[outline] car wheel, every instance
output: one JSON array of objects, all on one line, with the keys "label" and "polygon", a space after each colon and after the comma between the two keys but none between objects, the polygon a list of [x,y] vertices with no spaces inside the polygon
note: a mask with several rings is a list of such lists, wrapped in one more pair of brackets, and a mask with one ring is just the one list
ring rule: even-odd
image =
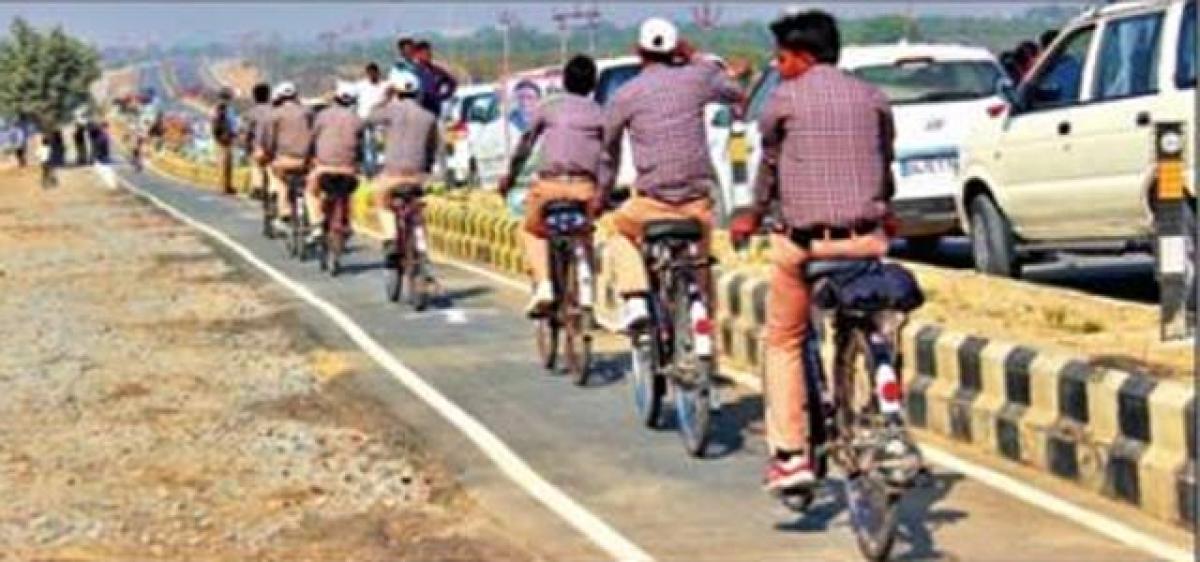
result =
[{"label": "car wheel", "polygon": [[970,236],[972,252],[976,270],[987,274],[1005,277],[1017,277],[1020,273],[1020,266],[1015,249],[1015,241],[1010,225],[990,197],[981,195],[972,200],[970,206],[971,230]]}]

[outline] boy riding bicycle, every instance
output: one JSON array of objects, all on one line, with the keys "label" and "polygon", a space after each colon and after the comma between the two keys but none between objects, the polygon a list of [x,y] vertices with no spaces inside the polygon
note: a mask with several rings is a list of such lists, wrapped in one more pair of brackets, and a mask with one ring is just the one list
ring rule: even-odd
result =
[{"label": "boy riding bicycle", "polygon": [[420,92],[418,76],[406,71],[393,72],[387,91],[395,95],[385,95],[383,102],[370,110],[366,123],[383,131],[385,157],[382,174],[376,179],[375,192],[377,215],[384,234],[384,252],[385,256],[396,250],[390,247],[396,238],[396,222],[392,214],[391,198],[394,192],[422,188],[431,168],[438,141],[436,117],[418,102]]},{"label": "boy riding bicycle", "polygon": [[295,86],[290,82],[283,82],[276,87],[275,96],[278,103],[271,111],[268,117],[266,126],[262,129],[263,135],[262,145],[263,149],[262,161],[269,164],[270,172],[281,181],[268,184],[277,186],[278,208],[279,218],[285,221],[289,219],[291,210],[286,180],[289,175],[306,173],[308,165],[308,159],[312,136],[308,110],[300,103]]},{"label": "boy riding bicycle", "polygon": [[[605,202],[615,180],[623,136],[628,130],[637,176],[635,184],[638,193],[613,212],[613,224],[619,236],[614,237],[611,246],[615,263],[617,290],[625,299],[621,320],[621,327],[629,333],[649,320],[649,310],[646,297],[650,284],[639,248],[645,223],[662,219],[694,219],[702,227],[701,258],[707,258],[713,218],[711,193],[718,182],[711,162],[705,132],[704,107],[711,102],[739,104],[743,96],[742,90],[716,63],[697,55],[690,45],[680,40],[675,26],[666,20],[651,17],[640,26],[638,50],[643,66],[640,74],[618,90],[610,108],[604,134],[607,163],[612,169],[597,195],[597,202]],[[705,292],[711,291],[711,284],[705,280]]]},{"label": "boy riding bicycle", "polygon": [[364,124],[353,108],[356,96],[354,87],[351,83],[338,82],[333,105],[318,114],[312,129],[312,153],[314,165],[308,176],[305,190],[306,202],[312,222],[311,240],[315,240],[323,234],[324,214],[322,200],[321,178],[328,174],[357,176]]},{"label": "boy riding bicycle", "polygon": [[836,68],[841,44],[835,19],[822,11],[809,11],[784,17],[770,25],[777,44],[777,65],[783,82],[770,96],[759,120],[763,155],[755,185],[755,206],[735,216],[729,230],[736,245],[742,243],[758,230],[763,216],[774,202],[779,204],[782,219],[770,238],[772,270],[766,320],[765,426],[773,455],[766,472],[766,488],[777,491],[809,485],[816,481],[808,450],[805,401],[818,399],[806,396],[802,345],[809,329],[810,291],[803,276],[803,264],[814,259],[883,257],[889,248],[885,230],[893,188],[890,170],[894,127],[888,98],[876,88]]},{"label": "boy riding bicycle", "polygon": [[[590,219],[600,211],[596,197],[596,187],[599,174],[608,167],[602,166],[604,119],[604,110],[589,97],[596,84],[597,71],[595,63],[589,56],[577,55],[566,64],[563,74],[565,94],[548,98],[538,108],[529,128],[523,135],[510,163],[508,174],[501,179],[499,186],[500,195],[505,198],[539,138],[543,138],[540,166],[525,201],[525,219],[521,235],[526,258],[536,288],[526,312],[532,317],[541,316],[556,298],[549,278],[548,245],[542,222],[543,207],[549,202],[560,200],[577,201],[588,206]],[[592,307],[592,293],[589,287],[580,287],[581,307]]]}]

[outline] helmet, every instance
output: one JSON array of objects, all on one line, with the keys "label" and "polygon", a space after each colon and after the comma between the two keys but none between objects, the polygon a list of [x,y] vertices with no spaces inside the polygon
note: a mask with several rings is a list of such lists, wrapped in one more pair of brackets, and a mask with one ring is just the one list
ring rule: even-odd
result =
[{"label": "helmet", "polygon": [[289,81],[285,81],[278,84],[275,89],[273,97],[277,99],[282,98],[295,96],[297,93],[295,85]]},{"label": "helmet", "polygon": [[357,93],[354,83],[343,81],[338,81],[335,90],[335,99],[344,103],[349,103],[354,101],[357,97]]},{"label": "helmet", "polygon": [[638,45],[641,50],[652,53],[666,54],[671,52],[676,48],[678,41],[678,30],[671,22],[661,18],[654,17],[646,20],[640,25]]},{"label": "helmet", "polygon": [[411,72],[407,71],[400,71],[393,74],[390,79],[390,83],[396,91],[402,94],[411,94],[416,92],[419,88],[419,80],[417,76]]}]

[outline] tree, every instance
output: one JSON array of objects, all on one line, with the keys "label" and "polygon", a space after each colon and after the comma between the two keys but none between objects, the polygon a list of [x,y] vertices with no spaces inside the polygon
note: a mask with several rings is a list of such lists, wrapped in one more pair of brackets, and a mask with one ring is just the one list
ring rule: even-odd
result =
[{"label": "tree", "polygon": [[90,100],[89,86],[100,76],[100,57],[96,51],[81,41],[68,35],[59,26],[47,33],[41,33],[21,18],[16,18],[11,24],[8,37],[0,42],[0,115],[31,120],[44,129],[63,124],[71,118],[72,112]]}]

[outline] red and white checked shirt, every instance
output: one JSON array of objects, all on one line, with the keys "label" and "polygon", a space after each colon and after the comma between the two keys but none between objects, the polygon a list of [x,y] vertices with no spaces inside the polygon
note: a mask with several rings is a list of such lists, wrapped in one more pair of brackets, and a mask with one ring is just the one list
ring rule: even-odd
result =
[{"label": "red and white checked shirt", "polygon": [[818,64],[798,78],[783,81],[769,97],[758,124],[761,135],[762,156],[755,184],[756,205],[764,211],[775,197],[779,199],[784,221],[792,227],[804,228],[816,225],[849,226],[860,220],[878,220],[885,214],[891,195],[890,167],[894,128],[889,100],[879,89],[832,66]]},{"label": "red and white checked shirt", "polygon": [[604,136],[607,155],[606,164],[612,167],[611,179],[603,187],[603,195],[608,193],[620,162],[622,134],[628,129],[635,168],[637,172],[636,187],[651,197],[674,205],[710,196],[716,179],[710,156],[705,130],[704,108],[709,102],[738,103],[743,95],[741,89],[714,61],[699,58],[685,65],[675,66],[652,64],[645,67],[640,74],[619,89],[610,106]]}]

